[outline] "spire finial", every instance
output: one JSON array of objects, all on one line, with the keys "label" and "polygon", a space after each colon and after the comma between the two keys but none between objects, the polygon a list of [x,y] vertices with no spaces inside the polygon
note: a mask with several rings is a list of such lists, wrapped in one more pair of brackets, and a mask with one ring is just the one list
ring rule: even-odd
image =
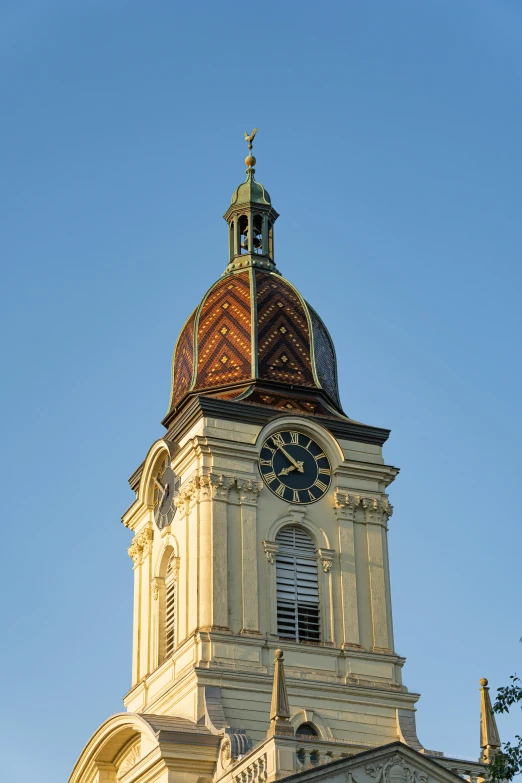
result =
[{"label": "spire finial", "polygon": [[[258,130],[257,128],[254,128],[251,134],[245,133],[244,135],[247,142],[249,151],[251,151],[253,146],[253,141],[255,137]],[[247,166],[247,171],[253,171],[253,167],[256,163],[256,159],[251,153],[245,158],[245,163]]]},{"label": "spire finial", "polygon": [[485,678],[481,678],[480,683],[481,698],[480,705],[480,739],[481,755],[480,760],[485,763],[490,763],[498,752],[500,748],[501,744],[495,718],[493,712],[489,693],[488,680]]},{"label": "spire finial", "polygon": [[267,733],[267,738],[275,736],[294,736],[294,731],[293,726],[289,723],[290,714],[288,698],[285,680],[283,660],[284,656],[282,650],[278,649],[275,652],[275,662],[273,688],[272,695],[270,715],[271,722],[270,727]]}]

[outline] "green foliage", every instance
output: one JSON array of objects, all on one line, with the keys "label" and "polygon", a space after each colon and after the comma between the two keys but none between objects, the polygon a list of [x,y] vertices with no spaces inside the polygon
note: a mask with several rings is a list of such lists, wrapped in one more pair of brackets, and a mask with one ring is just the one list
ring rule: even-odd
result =
[{"label": "green foliage", "polygon": [[[517,775],[522,773],[522,736],[516,735],[517,743],[505,742],[489,767],[491,783],[500,783],[505,780],[510,781]],[[496,699],[492,709],[494,713],[507,713],[513,705],[522,702],[522,681],[516,674],[510,676],[511,684],[498,689]]]},{"label": "green foliage", "polygon": [[518,734],[515,738],[519,742],[513,745],[509,742],[503,743],[502,750],[498,752],[494,759],[489,766],[489,771],[490,775],[489,780],[493,783],[501,783],[506,780],[511,781],[514,777],[522,772],[522,738]]}]

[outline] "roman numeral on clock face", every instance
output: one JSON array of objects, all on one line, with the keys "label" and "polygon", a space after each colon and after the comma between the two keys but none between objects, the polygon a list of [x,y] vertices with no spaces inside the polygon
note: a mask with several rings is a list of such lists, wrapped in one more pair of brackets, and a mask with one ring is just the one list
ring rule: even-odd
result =
[{"label": "roman numeral on clock face", "polygon": [[271,472],[263,474],[264,478],[269,484],[277,478],[275,473],[276,472],[272,471]]},{"label": "roman numeral on clock face", "polygon": [[281,482],[278,487],[275,491],[275,495],[276,494],[281,497],[284,497],[285,489],[285,487]]},{"label": "roman numeral on clock face", "polygon": [[293,445],[298,445],[299,443],[299,433],[295,432],[290,432],[291,439],[290,444]]},{"label": "roman numeral on clock face", "polygon": [[330,475],[330,473],[329,469],[323,468],[319,468],[319,472],[318,470],[319,475]]},{"label": "roman numeral on clock face", "polygon": [[277,433],[271,437],[274,444],[278,447],[285,446],[284,441],[282,435],[279,433]]},{"label": "roman numeral on clock face", "polygon": [[319,455],[314,456],[315,460],[317,461],[322,458],[324,458],[327,456],[323,453],[317,454]]},{"label": "roman numeral on clock face", "polygon": [[260,462],[261,465],[270,466],[272,465],[272,462],[269,460],[261,459]]},{"label": "roman numeral on clock face", "polygon": [[322,492],[326,491],[327,487],[327,485],[318,479],[316,479],[315,483],[314,481],[314,486],[318,487],[318,489]]}]

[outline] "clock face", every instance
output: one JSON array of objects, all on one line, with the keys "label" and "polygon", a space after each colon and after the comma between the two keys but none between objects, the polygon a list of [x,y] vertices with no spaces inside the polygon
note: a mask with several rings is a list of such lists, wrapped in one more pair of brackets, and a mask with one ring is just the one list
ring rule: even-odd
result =
[{"label": "clock face", "polygon": [[180,480],[175,474],[170,466],[170,461],[167,455],[161,464],[158,473],[153,477],[154,485],[154,516],[157,527],[161,530],[171,524],[176,512],[176,506],[175,502],[179,490]]},{"label": "clock face", "polygon": [[316,502],[327,492],[331,479],[331,468],[328,458],[319,445],[307,435],[296,431],[285,430],[274,433],[266,439],[261,449],[259,464],[262,478],[273,493],[287,501],[300,504]]}]

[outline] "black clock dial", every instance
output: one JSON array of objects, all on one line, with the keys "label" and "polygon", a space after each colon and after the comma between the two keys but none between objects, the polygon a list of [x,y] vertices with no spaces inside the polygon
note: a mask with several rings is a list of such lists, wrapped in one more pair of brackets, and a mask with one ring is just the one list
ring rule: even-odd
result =
[{"label": "black clock dial", "polygon": [[166,456],[156,476],[154,478],[154,515],[156,524],[160,530],[171,524],[176,512],[176,500],[179,489],[180,480],[172,470],[170,466],[169,458]]},{"label": "black clock dial", "polygon": [[265,440],[260,453],[259,467],[263,479],[271,491],[284,500],[299,504],[316,502],[327,492],[331,479],[331,468],[328,458],[319,445],[306,434],[290,430],[276,432]]}]

